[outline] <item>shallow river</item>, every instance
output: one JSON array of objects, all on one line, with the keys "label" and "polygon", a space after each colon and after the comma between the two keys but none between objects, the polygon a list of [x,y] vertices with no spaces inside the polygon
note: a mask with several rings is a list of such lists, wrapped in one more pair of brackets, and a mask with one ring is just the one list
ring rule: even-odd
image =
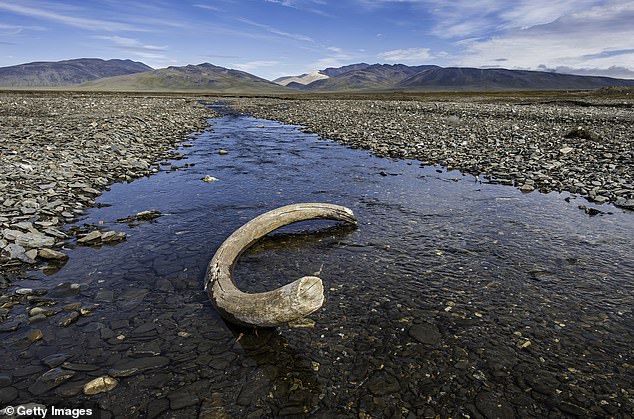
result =
[{"label": "shallow river", "polygon": [[[590,217],[577,208],[586,201],[563,194],[524,194],[511,187],[481,183],[472,177],[409,161],[393,161],[348,148],[284,124],[227,113],[181,151],[188,159],[171,162],[178,170],[163,165],[159,175],[113,186],[98,199],[104,207],[92,209],[78,222],[129,233],[127,242],[99,248],[79,247],[69,251],[70,261],[55,275],[34,272],[15,286],[48,289],[59,307],[76,301],[95,310],[68,327],[57,326],[67,311],[3,334],[0,373],[10,377],[0,390],[0,396],[17,395],[10,404],[34,402],[56,406],[96,408],[103,417],[263,417],[310,414],[315,417],[487,417],[632,416],[633,344],[634,215],[607,205],[598,208],[612,213]],[[326,222],[305,223],[268,237],[242,256],[234,273],[240,286],[247,291],[264,291],[316,272],[324,280],[326,303],[308,319],[292,326],[254,332],[229,326],[215,312],[202,288],[207,263],[221,242],[244,222],[270,209],[296,202],[331,202],[352,208],[360,222],[356,230]],[[110,392],[85,397],[80,390],[90,379],[108,374],[119,376],[119,385]],[[131,227],[116,220],[150,208],[164,213],[160,218]],[[23,337],[37,327],[44,337],[29,346]],[[81,284],[79,295],[58,287],[63,282]],[[53,367],[60,383],[37,378]],[[220,179],[209,184],[200,180],[206,174]]]}]

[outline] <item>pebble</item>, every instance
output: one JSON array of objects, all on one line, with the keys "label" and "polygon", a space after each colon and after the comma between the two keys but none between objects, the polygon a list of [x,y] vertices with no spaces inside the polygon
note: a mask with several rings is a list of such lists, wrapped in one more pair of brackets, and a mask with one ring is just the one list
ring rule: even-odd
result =
[{"label": "pebble", "polygon": [[94,395],[100,393],[108,392],[114,389],[118,385],[119,381],[113,377],[107,376],[103,376],[94,379],[90,381],[83,386],[83,390],[84,394],[89,395]]},{"label": "pebble", "polygon": [[436,326],[432,324],[426,323],[412,325],[408,332],[409,336],[413,338],[417,341],[424,344],[429,345],[433,345],[439,342],[441,338],[441,335]]}]

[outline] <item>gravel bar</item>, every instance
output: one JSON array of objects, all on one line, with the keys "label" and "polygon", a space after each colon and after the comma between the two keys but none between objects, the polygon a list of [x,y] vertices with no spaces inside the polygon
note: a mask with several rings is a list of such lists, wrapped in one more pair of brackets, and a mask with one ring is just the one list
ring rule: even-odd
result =
[{"label": "gravel bar", "polygon": [[[12,93],[0,93],[0,257],[0,271],[33,263],[39,260],[64,260],[67,256],[55,249],[63,245],[68,236],[61,228],[93,205],[103,189],[113,182],[128,181],[158,172],[160,160],[177,156],[173,149],[190,134],[203,129],[213,112],[193,99],[169,96],[149,97],[122,95],[99,95]],[[122,238],[120,234],[106,235],[115,241]]]},{"label": "gravel bar", "polygon": [[379,156],[419,159],[425,165],[438,165],[483,177],[493,183],[512,185],[527,193],[537,190],[546,193],[553,191],[566,191],[584,196],[590,201],[600,204],[610,202],[622,208],[634,209],[634,110],[632,100],[597,98],[593,101],[552,99],[530,100],[510,96],[489,98],[473,96],[454,96],[447,98],[433,96],[417,100],[338,100],[324,99],[300,100],[240,98],[232,100],[231,105],[239,111],[259,117],[305,126],[306,130],[357,148],[371,149]]}]

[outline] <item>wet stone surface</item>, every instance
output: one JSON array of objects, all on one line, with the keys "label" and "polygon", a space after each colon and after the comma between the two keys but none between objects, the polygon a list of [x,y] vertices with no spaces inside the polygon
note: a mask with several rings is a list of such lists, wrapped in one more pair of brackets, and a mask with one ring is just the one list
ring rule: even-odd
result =
[{"label": "wet stone surface", "polygon": [[[33,271],[0,291],[0,400],[4,402],[93,408],[103,417],[275,417],[279,416],[348,417],[632,417],[632,374],[634,243],[632,213],[603,204],[612,213],[592,218],[577,209],[579,198],[552,194],[526,194],[506,186],[476,182],[474,177],[436,167],[421,167],[417,161],[393,161],[343,147],[280,123],[229,114],[213,121],[213,127],[182,151],[189,167],[164,170],[154,176],[114,186],[96,200],[100,204],[77,223],[119,228],[128,238],[115,246],[77,247],[68,251],[69,260],[58,272]],[[325,283],[325,307],[292,327],[253,331],[231,327],[216,314],[202,288],[206,266],[215,249],[233,231],[254,216],[279,206],[302,201],[336,203],[353,208],[360,221],[359,229],[338,228],[327,222],[304,223],[267,237],[243,255],[234,273],[240,287],[250,292],[268,290],[305,275],[318,273]],[[128,225],[117,221],[151,209],[163,215],[150,221]],[[201,182],[203,176],[214,176],[218,181]]]}]

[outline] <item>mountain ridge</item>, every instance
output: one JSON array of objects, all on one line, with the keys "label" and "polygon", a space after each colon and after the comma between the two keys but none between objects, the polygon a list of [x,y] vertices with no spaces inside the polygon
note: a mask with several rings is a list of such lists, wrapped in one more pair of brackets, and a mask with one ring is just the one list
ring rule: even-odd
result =
[{"label": "mountain ridge", "polygon": [[293,91],[267,80],[243,71],[218,66],[208,63],[202,63],[197,65],[173,66],[141,73],[104,78],[91,81],[77,87],[83,90],[123,91],[211,91],[221,93],[287,93]]},{"label": "mountain ridge", "polygon": [[433,65],[409,66],[402,64],[372,64],[360,63],[337,68],[330,68],[320,71],[332,75],[327,79],[319,80],[306,84],[290,83],[286,86],[304,92],[385,91],[424,91],[453,90],[461,91],[496,90],[575,90],[594,89],[615,86],[634,86],[634,80],[597,76],[585,76],[541,71],[500,69],[482,69],[467,67],[441,67]]},{"label": "mountain ridge", "polygon": [[76,59],[57,61],[38,61],[0,68],[0,87],[48,87],[71,86],[105,77],[139,73],[154,70],[144,63],[125,59],[115,59],[105,60],[97,58],[80,58]]}]

